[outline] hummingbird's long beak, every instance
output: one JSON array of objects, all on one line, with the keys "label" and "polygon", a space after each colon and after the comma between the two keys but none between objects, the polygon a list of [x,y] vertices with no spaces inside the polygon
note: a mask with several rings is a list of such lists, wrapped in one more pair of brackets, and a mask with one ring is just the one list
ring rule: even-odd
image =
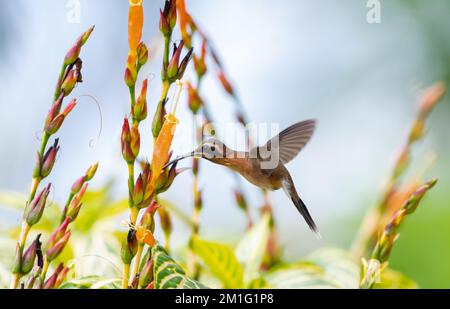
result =
[{"label": "hummingbird's long beak", "polygon": [[163,169],[164,169],[169,166],[175,163],[184,159],[196,156],[196,152],[194,151],[193,151],[189,153],[181,156],[176,157],[176,158],[164,165]]}]

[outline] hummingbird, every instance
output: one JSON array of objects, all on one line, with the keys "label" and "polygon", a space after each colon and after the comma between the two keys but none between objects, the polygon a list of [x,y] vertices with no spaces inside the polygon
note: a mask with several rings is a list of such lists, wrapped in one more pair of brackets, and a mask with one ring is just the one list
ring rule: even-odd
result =
[{"label": "hummingbird", "polygon": [[200,146],[189,153],[178,157],[165,165],[168,166],[181,160],[191,157],[202,158],[216,164],[224,166],[238,173],[251,183],[256,186],[262,189],[272,191],[283,189],[286,194],[291,200],[308,225],[311,230],[320,238],[317,227],[306,206],[300,197],[297,191],[291,176],[285,165],[295,158],[308,142],[311,138],[315,130],[316,124],[315,120],[310,119],[305,121],[299,122],[289,127],[270,139],[267,143],[262,146],[252,148],[248,151],[237,151],[230,148],[216,138],[210,138],[202,142]]}]

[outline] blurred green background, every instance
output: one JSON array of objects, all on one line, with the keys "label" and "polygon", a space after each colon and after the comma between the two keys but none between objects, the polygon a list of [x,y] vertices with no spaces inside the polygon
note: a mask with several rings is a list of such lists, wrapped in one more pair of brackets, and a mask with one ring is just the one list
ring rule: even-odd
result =
[{"label": "blurred green background", "polygon": [[[289,167],[294,180],[320,228],[323,239],[319,242],[311,234],[286,197],[280,191],[272,194],[284,255],[288,260],[296,260],[313,249],[324,246],[349,247],[365,211],[376,203],[383,182],[389,174],[395,152],[405,139],[417,107],[416,101],[422,89],[439,79],[450,85],[450,2],[445,0],[407,0],[381,1],[381,24],[368,24],[366,1],[355,0],[313,1],[283,0],[215,1],[186,0],[193,15],[212,38],[251,118],[254,122],[277,123],[283,128],[299,120],[317,118],[320,126],[311,143]],[[50,181],[54,183],[53,201],[62,203],[70,184],[91,162],[100,161],[100,168],[94,184],[97,190],[112,182],[110,200],[119,200],[126,195],[126,167],[120,158],[119,139],[121,120],[128,110],[127,90],[123,83],[123,67],[128,48],[126,37],[128,1],[80,0],[80,23],[68,20],[69,1],[49,0],[37,1],[1,1],[0,4],[0,180],[0,190],[4,192],[25,192],[28,187],[42,123],[50,104],[52,91],[62,57],[78,34],[94,23],[97,29],[83,51],[84,81],[76,90],[76,95],[92,94],[101,105],[103,120],[101,134],[97,139],[100,125],[96,108],[90,99],[81,97],[78,108],[61,132],[62,151]],[[438,106],[429,119],[427,137],[414,149],[412,166],[408,176],[421,175],[427,154],[431,151],[437,154],[437,162],[425,172],[424,178],[439,177],[440,181],[415,214],[406,220],[391,257],[391,267],[404,273],[425,288],[450,288],[450,129],[450,100],[448,95]],[[234,204],[231,189],[235,186],[233,178],[222,168],[204,163],[201,176],[205,207],[202,217],[202,235],[207,238],[226,240],[238,239],[245,228],[245,219]],[[147,77],[159,76],[161,50],[154,47],[162,43],[158,37],[158,10],[163,1],[145,1],[144,41],[152,47],[154,58],[144,69]],[[206,79],[203,94],[218,122],[224,124],[233,120],[233,106],[212,79]],[[190,175],[181,176],[164,196],[188,214],[192,204]],[[176,154],[192,149],[194,142],[189,114],[185,106],[179,115],[187,127],[175,138],[174,150]],[[17,211],[0,210],[2,230],[19,225],[20,215]],[[254,214],[263,202],[257,189],[243,183]],[[187,227],[176,223],[174,247],[185,244]],[[150,84],[150,111],[154,109],[159,92],[159,81],[156,77]],[[7,266],[14,245],[5,239],[2,244],[2,262]],[[107,227],[123,231],[119,216]],[[104,225],[93,238],[105,237]],[[150,137],[143,144],[150,154]]]}]

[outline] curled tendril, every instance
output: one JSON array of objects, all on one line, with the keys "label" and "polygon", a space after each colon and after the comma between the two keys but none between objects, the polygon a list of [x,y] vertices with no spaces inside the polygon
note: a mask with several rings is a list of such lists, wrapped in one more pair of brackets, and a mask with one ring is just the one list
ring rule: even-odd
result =
[{"label": "curled tendril", "polygon": [[149,84],[150,83],[155,79],[156,75],[152,72],[151,72],[147,74],[147,78]]},{"label": "curled tendril", "polygon": [[87,94],[83,94],[85,95],[80,95],[79,98],[86,97],[92,99],[93,103],[94,102],[97,107],[98,112],[99,116],[99,124],[100,124],[97,136],[96,138],[91,138],[89,141],[89,147],[91,148],[95,147],[96,143],[97,143],[101,136],[103,125],[103,119],[101,107],[99,103],[95,97],[91,95]]},{"label": "curled tendril", "polygon": [[94,254],[88,254],[78,257],[77,257],[71,260],[69,268],[75,267],[77,263],[80,263],[81,265],[82,261],[81,260],[85,258],[98,258],[103,260],[109,263],[112,267],[112,268],[117,275],[121,275],[122,269],[111,260],[109,258]]}]

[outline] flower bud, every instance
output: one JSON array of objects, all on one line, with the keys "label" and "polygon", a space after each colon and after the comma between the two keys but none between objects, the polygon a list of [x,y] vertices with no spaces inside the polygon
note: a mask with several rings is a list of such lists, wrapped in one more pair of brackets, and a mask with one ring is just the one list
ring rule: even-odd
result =
[{"label": "flower bud", "polygon": [[130,164],[134,162],[135,158],[135,157],[131,148],[131,134],[128,120],[126,117],[123,124],[121,138],[121,142],[122,154],[125,161]]},{"label": "flower bud", "polygon": [[126,264],[130,264],[135,255],[136,255],[138,247],[138,243],[136,237],[136,231],[134,230],[130,230],[126,238],[122,244],[121,253],[121,258],[123,263]]},{"label": "flower bud", "polygon": [[173,54],[168,66],[167,71],[167,75],[170,81],[171,80],[176,79],[178,73],[180,58],[184,45],[184,41],[181,41],[179,45],[174,44],[173,47]]},{"label": "flower bud", "polygon": [[62,271],[63,271],[64,267],[63,263],[60,263],[57,267],[52,275],[45,281],[43,289],[52,289],[56,288],[56,282],[59,275]]},{"label": "flower bud", "polygon": [[164,207],[159,207],[157,210],[158,214],[160,218],[161,227],[164,233],[170,234],[172,230],[172,224],[170,216],[166,208]]},{"label": "flower bud", "polygon": [[125,73],[125,82],[128,87],[134,87],[136,82],[137,76],[136,58],[137,56],[131,53],[128,55]]},{"label": "flower bud", "polygon": [[85,175],[81,177],[74,182],[71,188],[71,190],[70,194],[73,195],[77,194],[79,192],[83,185],[86,181],[86,175]]},{"label": "flower bud", "polygon": [[85,181],[90,181],[95,175],[98,168],[99,163],[98,162],[90,166],[86,172],[86,177]]},{"label": "flower bud", "polygon": [[64,62],[65,65],[70,65],[74,63],[78,59],[80,52],[81,48],[85,43],[88,39],[94,29],[94,26],[92,26],[79,37],[74,45],[68,52],[65,57]]},{"label": "flower bud", "polygon": [[194,56],[193,61],[194,59],[194,67],[199,78],[203,77],[206,73],[207,69],[206,64],[206,41],[205,39],[202,41],[201,52],[200,56]]},{"label": "flower bud", "polygon": [[37,195],[34,198],[26,207],[24,213],[24,219],[30,227],[34,225],[39,222],[42,216],[45,206],[48,194],[49,194],[51,184],[50,184],[46,187]]},{"label": "flower bud", "polygon": [[178,71],[177,78],[175,79],[182,79],[185,71],[190,60],[191,60],[193,52],[193,48],[190,48],[188,52],[183,59],[180,64]]},{"label": "flower bud", "polygon": [[195,115],[203,105],[203,101],[202,100],[198,94],[197,90],[189,83],[188,84],[188,105],[193,114]]},{"label": "flower bud", "polygon": [[130,144],[130,148],[133,154],[133,155],[135,159],[138,155],[140,150],[140,135],[139,130],[137,125],[133,125],[131,131],[131,137]]},{"label": "flower bud", "polygon": [[69,267],[65,267],[58,273],[54,286],[54,288],[59,288],[59,287],[64,280],[66,279],[67,275],[70,270],[70,268]]},{"label": "flower bud", "polygon": [[166,0],[165,2],[164,9],[160,11],[160,20],[159,24],[160,26],[160,30],[164,36],[170,36],[176,24],[177,18],[176,0]]},{"label": "flower bud", "polygon": [[63,117],[67,117],[69,113],[73,110],[77,103],[77,99],[73,99],[65,108],[62,112],[61,114],[65,116]]},{"label": "flower bud", "polygon": [[22,262],[21,273],[24,274],[28,274],[32,269],[34,265],[36,257],[38,253],[41,249],[41,244],[40,240],[41,234],[38,234],[36,238],[25,252],[24,251]]},{"label": "flower bud", "polygon": [[46,254],[47,260],[51,261],[57,258],[63,250],[69,240],[71,235],[70,231],[67,231],[54,245],[47,250]]},{"label": "flower bud", "polygon": [[59,113],[62,105],[63,98],[64,98],[63,94],[61,94],[58,98],[53,104],[46,118],[45,124],[45,128],[47,128]]},{"label": "flower bud", "polygon": [[62,125],[65,118],[64,115],[60,114],[55,117],[55,118],[49,125],[45,130],[48,135],[52,135],[56,133],[60,128]]},{"label": "flower bud", "polygon": [[53,167],[56,160],[56,156],[60,148],[58,144],[59,140],[58,138],[54,140],[54,144],[48,149],[43,158],[42,163],[40,175],[42,179],[43,178],[47,177],[50,173]]},{"label": "flower bud", "polygon": [[85,183],[82,187],[78,194],[74,197],[69,205],[67,210],[66,217],[67,218],[72,222],[75,220],[78,215],[80,208],[81,210],[82,205],[81,200],[85,193],[88,187],[88,183]]},{"label": "flower bud", "polygon": [[140,223],[139,225],[142,226],[151,232],[154,233],[155,229],[154,215],[156,211],[159,207],[158,203],[154,200],[153,200],[150,205],[145,210],[141,218]]},{"label": "flower bud", "polygon": [[171,35],[172,31],[171,29],[168,21],[162,10],[160,8],[160,13],[159,28],[164,37],[167,37]]},{"label": "flower bud", "polygon": [[81,77],[80,73],[78,69],[73,69],[68,72],[68,73],[61,86],[61,90],[64,92],[64,96],[68,96],[72,91],[77,83],[81,81]]},{"label": "flower bud", "polygon": [[155,112],[152,124],[152,133],[155,139],[158,137],[165,119],[166,113],[165,106],[167,102],[167,99],[159,102],[157,108],[156,112]]},{"label": "flower bud", "polygon": [[23,256],[23,250],[20,246],[18,242],[16,245],[16,246],[14,262],[13,264],[12,271],[13,274],[20,274],[22,270]]},{"label": "flower bud", "polygon": [[229,95],[234,96],[234,92],[233,88],[228,80],[225,75],[223,71],[220,71],[218,77],[219,80],[223,88]]},{"label": "flower bud", "polygon": [[147,93],[147,89],[148,83],[147,79],[145,79],[142,84],[141,92],[136,101],[136,102],[132,108],[132,112],[133,118],[134,118],[139,122],[145,120],[147,116],[147,98],[146,100]]},{"label": "flower bud", "polygon": [[237,189],[234,191],[234,195],[236,203],[241,210],[245,211],[247,210],[247,203],[245,198],[242,193],[239,189]]},{"label": "flower bud", "polygon": [[46,245],[46,256],[47,260],[51,261],[58,257],[64,248],[68,241],[70,237],[70,231],[67,231],[67,228],[70,222],[70,218],[66,218],[63,222],[55,231],[50,237]]},{"label": "flower bud", "polygon": [[[178,175],[186,169],[181,169],[177,170],[176,168],[177,162],[170,167],[170,169],[166,169],[166,172],[162,173],[158,179],[155,189],[158,194],[162,193],[168,190],[172,184],[176,176]],[[158,182],[162,179],[161,184],[158,185]]]},{"label": "flower bud", "polygon": [[148,286],[153,280],[153,259],[150,257],[144,265],[140,273],[139,286],[142,288],[144,288]]},{"label": "flower bud", "polygon": [[418,118],[420,119],[417,119],[412,128],[411,133],[410,131],[409,141],[412,142],[419,140],[423,135],[425,130],[425,123],[424,119]]},{"label": "flower bud", "polygon": [[138,46],[137,48],[137,52],[138,64],[141,66],[145,65],[148,60],[148,49],[145,43],[141,42]]},{"label": "flower bud", "polygon": [[441,82],[439,82],[425,90],[424,94],[420,100],[420,110],[421,114],[426,115],[431,111],[438,102],[442,99],[446,92],[446,88],[444,84]]},{"label": "flower bud", "polygon": [[138,205],[143,202],[144,196],[144,183],[142,178],[142,174],[140,174],[137,179],[134,188],[133,197],[133,201],[134,205]]}]

